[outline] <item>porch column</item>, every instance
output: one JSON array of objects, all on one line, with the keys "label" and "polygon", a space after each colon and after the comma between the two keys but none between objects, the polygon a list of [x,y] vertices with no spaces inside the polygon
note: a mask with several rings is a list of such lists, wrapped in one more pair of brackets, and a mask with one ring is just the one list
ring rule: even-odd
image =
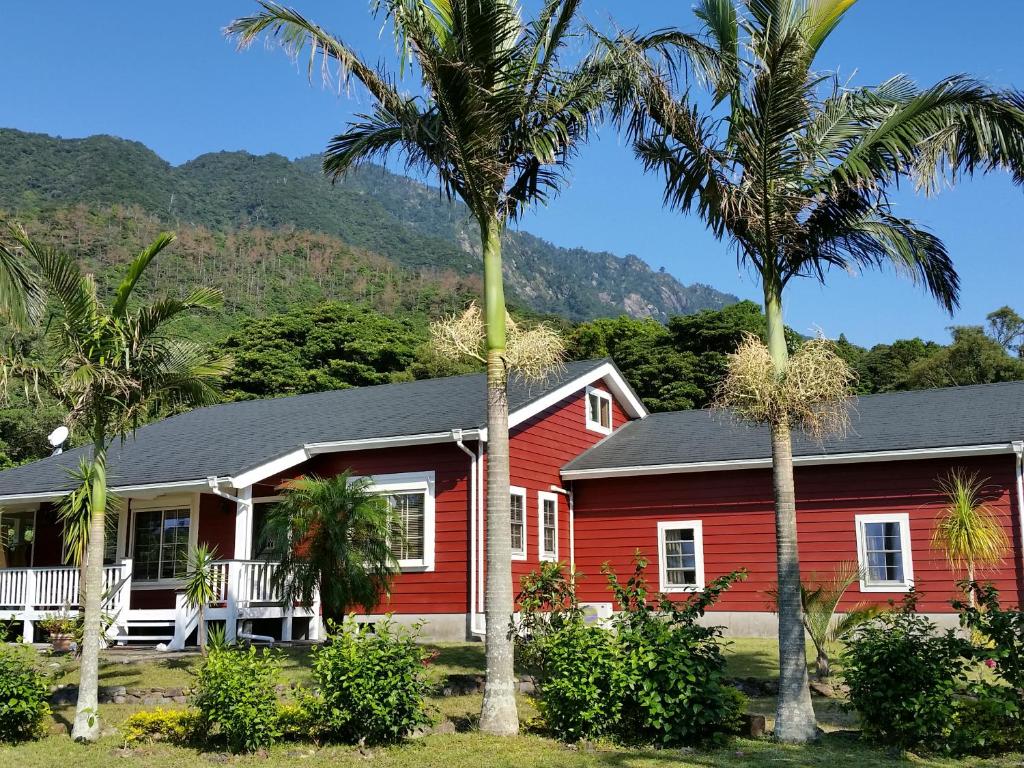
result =
[{"label": "porch column", "polygon": [[24,593],[24,601],[23,642],[30,645],[33,641],[34,633],[35,606],[36,598],[36,572],[32,567],[25,570]]},{"label": "porch column", "polygon": [[252,485],[239,489],[237,494],[234,549],[233,558],[237,560],[247,560],[251,558],[252,548],[252,519],[253,515],[252,494]]}]

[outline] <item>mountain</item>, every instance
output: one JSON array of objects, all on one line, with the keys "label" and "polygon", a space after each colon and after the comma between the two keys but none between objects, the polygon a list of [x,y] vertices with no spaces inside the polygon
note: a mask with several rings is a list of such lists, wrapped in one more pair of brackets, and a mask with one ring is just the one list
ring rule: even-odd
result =
[{"label": "mountain", "polygon": [[[172,227],[193,226],[220,233],[240,233],[250,229],[303,230],[335,237],[348,248],[380,255],[411,274],[475,275],[480,269],[478,240],[473,222],[462,203],[447,201],[433,188],[373,165],[359,169],[334,186],[321,175],[317,156],[292,161],[276,154],[257,156],[244,152],[209,153],[174,167],[142,144],[108,136],[66,139],[0,128],[0,208],[21,217],[76,205],[91,207],[136,206]],[[684,285],[666,273],[654,271],[638,257],[559,247],[528,233],[510,230],[506,236],[506,277],[511,300],[538,312],[557,314],[573,321],[620,314],[664,320],[671,316],[734,304],[738,298],[702,284]]]}]

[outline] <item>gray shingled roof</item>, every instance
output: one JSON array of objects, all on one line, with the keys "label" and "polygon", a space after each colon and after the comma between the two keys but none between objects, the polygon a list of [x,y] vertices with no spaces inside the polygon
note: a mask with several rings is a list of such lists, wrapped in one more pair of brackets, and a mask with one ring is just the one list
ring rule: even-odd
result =
[{"label": "gray shingled roof", "polygon": [[[108,458],[108,481],[112,487],[195,481],[211,476],[233,476],[299,449],[309,443],[366,439],[445,432],[454,428],[477,429],[486,426],[485,377],[480,374],[323,392],[274,399],[234,402],[193,410],[143,427],[123,443],[115,444]],[[61,491],[74,487],[67,472],[76,467],[86,448],[81,448],[0,473],[0,496]],[[541,383],[529,384],[513,380],[508,391],[512,412],[607,363],[605,359],[568,363],[558,374]]]},{"label": "gray shingled roof", "polygon": [[[822,455],[995,444],[1024,439],[1024,382],[1003,383],[863,396],[853,402],[850,430],[846,436],[819,442],[795,435],[794,456]],[[761,459],[770,458],[770,440],[767,428],[741,425],[725,413],[706,410],[695,410],[652,414],[645,419],[629,423],[562,468],[569,471]]]}]

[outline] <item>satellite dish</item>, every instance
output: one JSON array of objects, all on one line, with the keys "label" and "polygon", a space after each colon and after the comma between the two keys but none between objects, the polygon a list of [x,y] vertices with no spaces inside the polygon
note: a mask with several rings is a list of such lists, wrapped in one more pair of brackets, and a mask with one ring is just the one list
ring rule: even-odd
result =
[{"label": "satellite dish", "polygon": [[55,448],[59,448],[67,439],[69,435],[69,430],[66,426],[62,425],[54,429],[47,438],[50,445]]}]

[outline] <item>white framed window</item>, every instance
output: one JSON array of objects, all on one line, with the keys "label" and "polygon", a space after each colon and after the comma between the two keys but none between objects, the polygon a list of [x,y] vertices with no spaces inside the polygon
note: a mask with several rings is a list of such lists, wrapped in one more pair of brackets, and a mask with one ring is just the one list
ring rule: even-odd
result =
[{"label": "white framed window", "polygon": [[526,509],[526,489],[512,485],[510,489],[511,546],[512,560],[525,560],[527,556]]},{"label": "white framed window", "polygon": [[908,592],[914,583],[910,536],[909,517],[907,513],[857,515],[855,519],[858,553],[858,561],[861,571],[860,588],[862,592]]},{"label": "white framed window", "polygon": [[612,413],[612,398],[609,393],[589,386],[586,390],[586,428],[590,430],[600,432],[604,434],[610,434],[613,428]]},{"label": "white framed window", "polygon": [[405,473],[386,475],[373,475],[368,491],[385,496],[399,520],[395,531],[394,552],[402,571],[433,571],[435,566],[435,473],[431,472]]},{"label": "white framed window", "polygon": [[558,495],[548,492],[538,492],[538,547],[539,559],[553,561],[558,560]]},{"label": "white framed window", "polygon": [[197,515],[198,505],[196,497],[174,497],[142,501],[133,499],[131,506],[131,549],[133,582],[157,586],[177,583],[186,576],[188,565],[189,550],[196,545],[198,524]]},{"label": "white framed window", "polygon": [[689,592],[703,589],[705,585],[702,521],[658,521],[659,591],[666,593]]}]

